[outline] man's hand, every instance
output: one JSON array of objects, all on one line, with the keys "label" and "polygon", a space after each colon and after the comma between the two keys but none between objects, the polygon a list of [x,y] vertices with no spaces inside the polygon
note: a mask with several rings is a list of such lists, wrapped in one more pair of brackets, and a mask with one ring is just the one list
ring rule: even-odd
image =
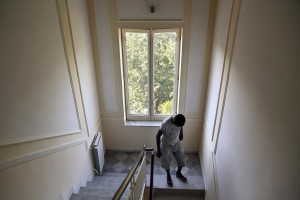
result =
[{"label": "man's hand", "polygon": [[160,150],[157,150],[157,157],[160,158],[161,156],[162,155]]},{"label": "man's hand", "polygon": [[160,144],[161,140],[160,142],[161,136],[162,136],[164,132],[163,131],[159,129],[159,130],[156,136],[157,151],[157,157],[160,158],[162,154],[161,155]]},{"label": "man's hand", "polygon": [[182,141],[183,139],[183,134],[180,134],[179,136],[179,140]]},{"label": "man's hand", "polygon": [[183,129],[182,126],[180,132],[179,136],[179,140],[182,141],[183,139]]}]

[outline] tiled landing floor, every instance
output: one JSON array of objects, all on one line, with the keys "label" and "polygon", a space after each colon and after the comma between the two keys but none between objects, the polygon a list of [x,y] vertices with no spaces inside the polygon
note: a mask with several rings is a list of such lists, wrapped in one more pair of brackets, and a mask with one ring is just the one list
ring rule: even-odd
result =
[{"label": "tiled landing floor", "polygon": [[[186,167],[182,168],[182,173],[187,177],[188,181],[187,183],[184,183],[175,177],[177,165],[174,158],[172,158],[171,165],[171,174],[173,181],[174,185],[172,189],[189,190],[193,190],[204,191],[204,185],[201,167],[199,160],[199,157],[197,153],[186,153]],[[118,173],[128,173],[139,156],[140,152],[124,152],[107,150],[105,156],[105,163],[103,168],[103,172]],[[166,179],[166,174],[165,170],[161,166],[161,161],[155,154],[154,159],[154,188],[161,189],[171,189],[167,184]],[[147,172],[146,180],[146,185],[149,186],[150,182],[150,168],[151,154],[147,152],[147,164],[146,168]]]},{"label": "tiled landing floor", "polygon": [[[123,152],[117,151],[107,150],[105,156],[105,163],[103,168],[103,172],[120,173],[128,173],[136,160],[137,160],[138,157],[140,152]],[[186,158],[186,165],[187,166],[182,169],[182,173],[186,176],[202,176],[202,172],[198,154],[196,153],[187,153],[185,154]],[[161,163],[159,158],[155,155],[154,158],[154,175],[166,175],[166,174],[165,170],[161,167]],[[171,164],[171,175],[175,175],[177,165],[175,160],[173,157]],[[150,174],[150,168],[151,154],[147,152],[147,174]]]}]

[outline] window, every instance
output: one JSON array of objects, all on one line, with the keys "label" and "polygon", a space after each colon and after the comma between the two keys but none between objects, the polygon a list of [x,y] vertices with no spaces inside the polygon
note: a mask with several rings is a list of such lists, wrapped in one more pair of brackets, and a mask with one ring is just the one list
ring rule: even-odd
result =
[{"label": "window", "polygon": [[154,30],[135,30],[123,29],[121,32],[123,71],[124,90],[126,111],[126,116],[128,120],[159,120],[177,112],[178,76],[179,69],[180,47],[180,29]]}]

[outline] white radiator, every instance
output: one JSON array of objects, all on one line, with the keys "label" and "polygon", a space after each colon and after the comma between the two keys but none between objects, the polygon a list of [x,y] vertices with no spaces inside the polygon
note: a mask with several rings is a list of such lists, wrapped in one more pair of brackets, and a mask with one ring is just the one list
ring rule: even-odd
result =
[{"label": "white radiator", "polygon": [[104,159],[104,150],[102,134],[101,133],[97,133],[94,138],[92,145],[92,149],[94,161],[94,165],[96,170],[98,174],[101,174],[102,172],[105,160]]}]

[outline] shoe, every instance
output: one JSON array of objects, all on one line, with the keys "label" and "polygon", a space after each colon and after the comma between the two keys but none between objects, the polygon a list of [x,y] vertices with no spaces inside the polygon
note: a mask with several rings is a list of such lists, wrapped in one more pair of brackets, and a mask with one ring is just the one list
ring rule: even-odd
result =
[{"label": "shoe", "polygon": [[187,182],[187,178],[180,173],[176,172],[176,177],[178,178],[183,182]]},{"label": "shoe", "polygon": [[167,183],[169,187],[173,187],[173,182],[171,178],[169,179],[167,176]]}]

